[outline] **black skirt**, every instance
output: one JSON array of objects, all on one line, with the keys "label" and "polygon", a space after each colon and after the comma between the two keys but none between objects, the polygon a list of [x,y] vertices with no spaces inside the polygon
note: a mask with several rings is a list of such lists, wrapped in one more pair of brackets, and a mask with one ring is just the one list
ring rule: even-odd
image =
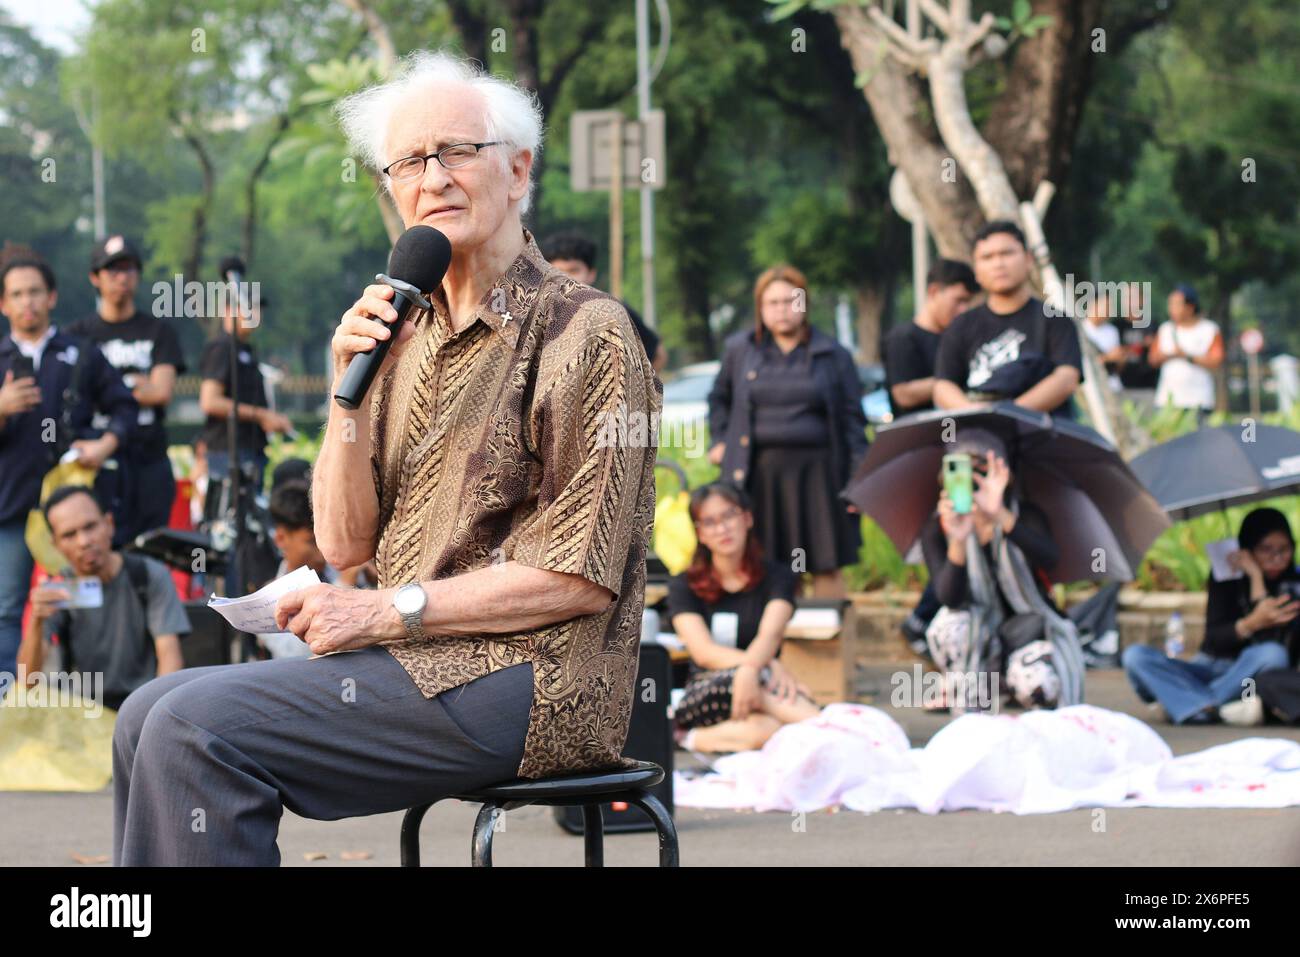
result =
[{"label": "black skirt", "polygon": [[829,572],[857,562],[862,543],[860,516],[848,513],[845,502],[838,498],[839,488],[832,474],[829,449],[819,447],[755,446],[747,489],[753,501],[756,531],[769,559],[785,562],[795,561],[796,549],[803,549],[804,563],[802,570],[813,573]]}]

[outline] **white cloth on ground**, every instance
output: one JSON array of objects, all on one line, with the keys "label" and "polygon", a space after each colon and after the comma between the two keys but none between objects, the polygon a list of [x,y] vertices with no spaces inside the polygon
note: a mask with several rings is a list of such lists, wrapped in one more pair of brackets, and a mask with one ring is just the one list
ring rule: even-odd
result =
[{"label": "white cloth on ground", "polygon": [[1247,738],[1176,758],[1152,727],[1127,714],[1086,705],[1002,715],[966,714],[939,731],[924,748],[911,748],[901,727],[881,709],[855,704],[831,704],[818,717],[780,728],[761,750],[724,756],[714,764],[715,773],[695,778],[677,771],[673,795],[677,806],[792,811],[809,811],[835,805],[866,812],[889,808],[913,808],[926,814],[972,808],[1019,814],[1050,813],[1081,807],[1280,807],[1300,805],[1300,742],[1279,738]]}]

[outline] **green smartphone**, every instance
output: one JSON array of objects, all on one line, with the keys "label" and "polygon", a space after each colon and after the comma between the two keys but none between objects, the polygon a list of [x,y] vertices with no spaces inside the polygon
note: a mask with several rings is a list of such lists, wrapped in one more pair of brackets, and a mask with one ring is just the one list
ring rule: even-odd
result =
[{"label": "green smartphone", "polygon": [[969,453],[951,453],[943,456],[943,480],[944,488],[957,514],[967,514],[971,512],[973,503],[972,463]]}]

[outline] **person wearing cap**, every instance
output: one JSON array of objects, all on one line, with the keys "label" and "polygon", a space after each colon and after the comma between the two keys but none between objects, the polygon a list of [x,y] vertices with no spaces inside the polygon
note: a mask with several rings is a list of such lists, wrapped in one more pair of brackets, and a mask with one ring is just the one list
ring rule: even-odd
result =
[{"label": "person wearing cap", "polygon": [[1161,324],[1149,354],[1149,362],[1160,370],[1156,396],[1156,406],[1197,410],[1201,419],[1214,408],[1216,399],[1215,372],[1223,363],[1225,352],[1221,331],[1216,323],[1200,315],[1200,301],[1191,285],[1179,284],[1168,296],[1169,321]]},{"label": "person wearing cap", "polygon": [[254,348],[249,340],[253,330],[260,324],[262,301],[253,301],[249,315],[236,316],[241,307],[232,297],[227,297],[222,318],[223,332],[205,344],[199,364],[202,381],[200,388],[200,408],[207,417],[201,436],[206,448],[209,478],[219,480],[227,476],[229,469],[229,420],[231,405],[231,337],[237,336],[237,366],[235,391],[237,427],[236,440],[240,462],[246,468],[252,467],[259,488],[268,461],[265,452],[269,433],[287,433],[293,429],[288,417],[269,408],[264,380]]},{"label": "person wearing cap", "polygon": [[[51,325],[51,312],[57,301],[55,276],[46,262],[29,249],[9,247],[0,256],[0,310],[9,321],[9,334],[0,339],[0,673],[14,673],[21,636],[21,623],[34,565],[24,539],[28,513],[39,506],[43,476],[70,450],[83,465],[98,468],[131,440],[138,408],[129,391],[96,347]],[[108,418],[107,428],[92,438],[91,420],[97,411]]]},{"label": "person wearing cap", "polygon": [[167,450],[166,409],[172,399],[176,378],[187,369],[177,332],[167,318],[147,314],[136,308],[135,298],[143,263],[138,249],[122,235],[112,235],[96,245],[91,259],[89,279],[98,292],[97,312],[73,324],[68,331],[96,343],[110,364],[119,372],[139,406],[135,438],[127,460],[130,513],[117,532],[118,545],[140,533],[168,525],[176,486]]}]

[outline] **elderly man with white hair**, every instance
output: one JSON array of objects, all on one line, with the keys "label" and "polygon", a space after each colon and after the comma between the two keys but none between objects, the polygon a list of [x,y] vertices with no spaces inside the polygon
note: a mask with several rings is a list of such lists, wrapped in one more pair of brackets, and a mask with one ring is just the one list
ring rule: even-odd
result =
[{"label": "elderly man with white hair", "polygon": [[[542,121],[532,96],[449,55],[424,53],[406,60],[395,79],[344,100],[339,112],[354,149],[380,171],[407,228],[424,223],[446,234],[454,253],[443,283],[428,296],[433,309],[404,324],[367,397],[355,412],[332,406],[312,484],[317,540],[329,563],[344,567],[375,559],[380,581],[377,592],[318,585],[280,599],[277,622],[309,643],[313,657],[184,670],[147,683],[123,705],[114,736],[114,864],[278,864],[277,831],[283,807],[321,821],[393,811],[505,779],[621,766],[631,707],[644,596],[645,552],[653,518],[655,431],[609,428],[638,414],[657,424],[663,393],[624,310],[616,301],[549,266],[523,223]],[[390,286],[370,285],[340,320],[332,342],[336,382],[354,356],[390,334],[385,322],[396,319]]]}]

